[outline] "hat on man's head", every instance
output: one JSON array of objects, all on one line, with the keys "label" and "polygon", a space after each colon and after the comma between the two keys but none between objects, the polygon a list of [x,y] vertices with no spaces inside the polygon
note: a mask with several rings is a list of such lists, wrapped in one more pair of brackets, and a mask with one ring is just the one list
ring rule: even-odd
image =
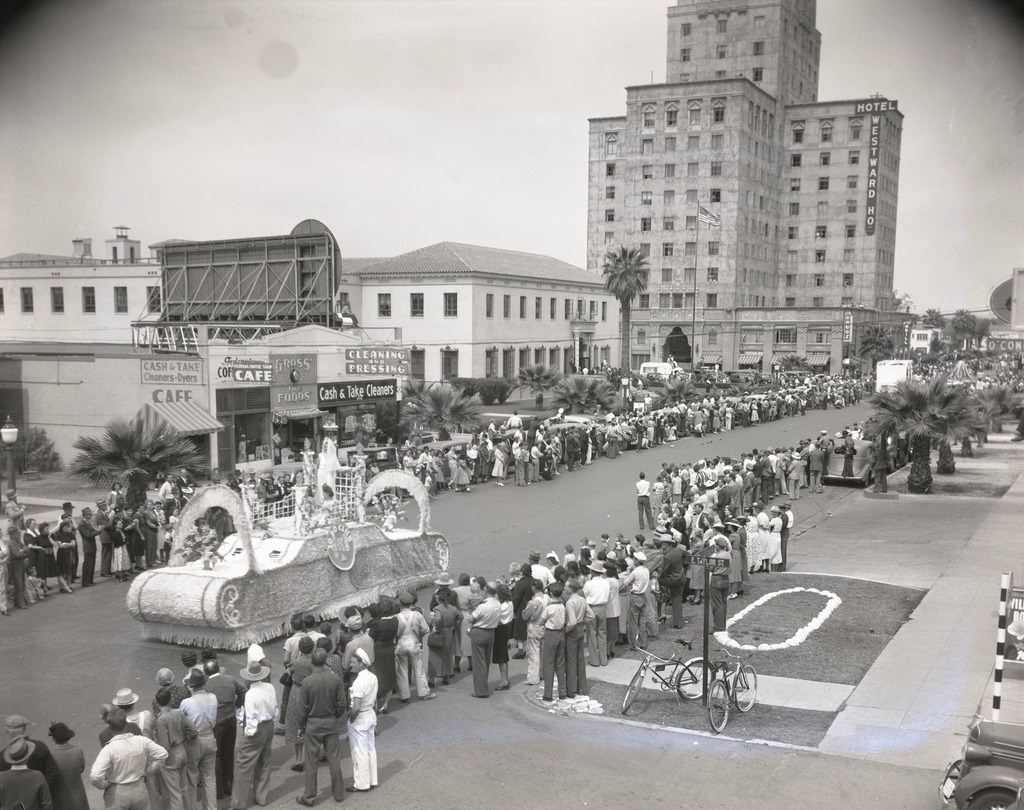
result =
[{"label": "hat on man's head", "polygon": [[778,505],[773,505],[770,510],[770,511],[774,513],[778,513],[782,511]]},{"label": "hat on man's head", "polygon": [[93,513],[91,508],[87,506],[88,507],[84,507],[81,511],[82,517],[92,515],[92,512]]},{"label": "hat on man's head", "polygon": [[196,665],[198,661],[198,654],[193,650],[186,650],[181,653],[180,659],[183,665],[190,667]]},{"label": "hat on man's head", "polygon": [[240,670],[240,677],[244,680],[252,682],[262,681],[270,672],[270,666],[261,665],[259,661],[250,661],[244,669]]},{"label": "hat on man's head", "polygon": [[826,436],[828,435],[828,431],[826,430],[821,430],[819,433],[820,436]]},{"label": "hat on man's head", "polygon": [[204,687],[206,683],[206,677],[204,673],[199,670],[193,670],[189,675],[186,682],[189,687],[194,688]]},{"label": "hat on man's head", "polygon": [[102,509],[106,509],[108,505],[106,501],[104,500],[97,500],[96,505],[98,508]]},{"label": "hat on man's head", "polygon": [[446,586],[450,586],[455,585],[455,581],[452,579],[447,571],[444,571],[438,578],[434,580],[434,585],[441,587]]},{"label": "hat on man's head", "polygon": [[138,702],[139,698],[138,694],[134,692],[129,688],[120,688],[111,701],[112,705],[120,707],[131,706]]},{"label": "hat on man's head", "polygon": [[349,617],[345,621],[345,625],[347,629],[352,631],[361,630],[363,627],[363,619],[358,613]]},{"label": "hat on man's head", "polygon": [[528,558],[529,562],[535,563],[540,561],[541,554],[538,550],[534,550],[529,553]]},{"label": "hat on man's head", "polygon": [[416,603],[416,599],[414,595],[407,592],[403,592],[398,595],[398,600],[401,606],[411,606]]},{"label": "hat on man's head", "polygon": [[605,574],[605,567],[603,561],[597,560],[592,562],[587,566],[589,570],[595,573],[600,574]]},{"label": "hat on man's head", "polygon": [[11,743],[3,753],[3,757],[6,762],[12,765],[18,765],[26,762],[32,754],[35,749],[35,744],[24,738],[18,738]]},{"label": "hat on man's head", "polygon": [[558,554],[554,550],[549,551],[545,558],[558,562],[559,560]]},{"label": "hat on man's head", "polygon": [[641,562],[647,562],[647,555],[642,551],[635,551],[633,557],[637,560]]},{"label": "hat on man's head", "polygon": [[14,714],[6,717],[5,720],[5,729],[9,732],[15,731],[26,728],[30,723],[27,718],[19,714]]},{"label": "hat on man's head", "polygon": [[16,494],[16,489],[12,488],[8,488],[5,493],[5,496],[8,498],[14,497]]}]

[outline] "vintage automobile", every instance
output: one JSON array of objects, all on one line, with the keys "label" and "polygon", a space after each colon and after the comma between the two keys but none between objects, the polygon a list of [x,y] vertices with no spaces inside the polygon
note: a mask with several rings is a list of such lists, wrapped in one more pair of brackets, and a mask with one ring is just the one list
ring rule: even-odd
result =
[{"label": "vintage automobile", "polygon": [[1024,803],[1020,798],[1021,781],[1024,776],[1024,725],[978,719],[970,724],[968,737],[960,758],[950,763],[939,787],[940,796],[947,805],[953,804],[957,810],[1024,810]]},{"label": "vintage automobile", "polygon": [[866,440],[854,440],[854,447],[855,453],[852,466],[852,475],[844,477],[843,472],[845,460],[843,439],[835,438],[836,444],[828,460],[828,469],[821,479],[826,483],[837,483],[841,482],[858,483],[866,487],[872,483],[873,476],[870,451],[873,443]]}]

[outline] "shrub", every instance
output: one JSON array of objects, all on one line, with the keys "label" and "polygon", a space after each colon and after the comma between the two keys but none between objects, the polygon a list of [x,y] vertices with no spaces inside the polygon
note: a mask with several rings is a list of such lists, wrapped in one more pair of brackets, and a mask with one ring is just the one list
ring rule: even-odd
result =
[{"label": "shrub", "polygon": [[18,448],[18,455],[20,459],[20,465],[22,469],[36,469],[42,472],[58,471],[62,469],[62,461],[59,453],[54,450],[54,442],[48,439],[45,429],[41,428],[30,428],[19,435]]},{"label": "shrub", "polygon": [[478,393],[483,404],[490,406],[496,403],[504,403],[509,397],[514,387],[513,383],[506,379],[499,377],[493,378],[478,378],[474,380],[476,387],[476,393]]},{"label": "shrub", "polygon": [[480,378],[471,378],[455,377],[450,380],[450,384],[454,387],[461,389],[466,397],[471,397],[475,394],[479,393],[479,387]]}]

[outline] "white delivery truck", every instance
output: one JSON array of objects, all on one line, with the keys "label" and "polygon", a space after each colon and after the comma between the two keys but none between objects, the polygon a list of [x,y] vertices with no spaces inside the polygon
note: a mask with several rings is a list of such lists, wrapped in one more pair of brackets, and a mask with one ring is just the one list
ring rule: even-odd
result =
[{"label": "white delivery truck", "polygon": [[894,390],[898,381],[911,379],[913,371],[913,361],[908,359],[878,360],[875,371],[876,383],[875,388],[876,392],[889,391]]}]

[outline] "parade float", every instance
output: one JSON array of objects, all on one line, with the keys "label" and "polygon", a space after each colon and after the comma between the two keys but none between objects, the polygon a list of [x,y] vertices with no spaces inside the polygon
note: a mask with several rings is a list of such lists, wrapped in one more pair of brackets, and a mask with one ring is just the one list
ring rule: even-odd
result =
[{"label": "parade float", "polygon": [[[127,596],[128,611],[142,624],[142,636],[169,642],[236,650],[283,635],[294,613],[312,614],[318,618],[336,618],[345,605],[365,606],[385,595],[420,588],[447,569],[449,552],[446,537],[429,529],[429,495],[418,478],[400,470],[388,470],[367,481],[362,457],[352,466],[340,466],[332,440],[326,439],[318,462],[311,451],[304,452],[302,479],[283,500],[262,504],[251,487],[239,493],[223,485],[202,487],[182,510],[174,532],[169,565],[142,573],[133,582]],[[410,496],[420,511],[416,528],[403,528],[404,510]]]}]

